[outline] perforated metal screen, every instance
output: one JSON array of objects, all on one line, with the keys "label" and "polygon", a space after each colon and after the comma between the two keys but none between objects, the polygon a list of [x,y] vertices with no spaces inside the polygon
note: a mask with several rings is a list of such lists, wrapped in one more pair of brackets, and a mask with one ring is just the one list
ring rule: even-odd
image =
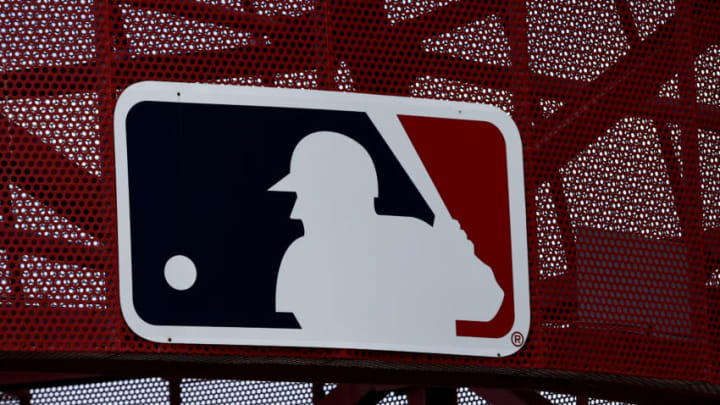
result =
[{"label": "perforated metal screen", "polygon": [[467,388],[457,388],[457,401],[458,405],[487,405],[488,403],[481,397]]},{"label": "perforated metal screen", "polygon": [[181,384],[181,404],[234,404],[238,403],[247,404],[270,404],[309,405],[313,404],[312,383],[255,381],[215,380],[184,379]]},{"label": "perforated metal screen", "polygon": [[159,378],[147,378],[135,380],[121,380],[108,382],[40,388],[30,390],[31,404],[36,405],[55,404],[78,405],[92,404],[135,405],[169,404],[169,385],[167,381]]},{"label": "perforated metal screen", "polygon": [[[179,403],[191,405],[217,405],[230,404],[259,405],[282,404],[313,405],[312,383],[263,381],[253,380],[219,380],[183,379],[178,382]],[[103,404],[107,405],[142,404],[172,405],[174,403],[168,381],[157,378],[138,379],[79,384],[31,389],[28,394],[30,405],[56,404],[77,405]],[[540,398],[546,399],[548,404],[559,405],[574,405],[584,403],[595,405],[627,405],[622,402],[616,402],[591,398],[579,398],[570,395],[547,392],[539,392]],[[455,399],[458,405],[486,405],[490,403],[471,388],[463,387],[455,389]],[[406,393],[390,391],[386,393],[377,401],[377,405],[407,405],[411,403]],[[19,405],[20,401],[15,394],[0,393],[0,405]],[[326,390],[324,394],[328,395],[332,390]]]},{"label": "perforated metal screen", "polygon": [[[3,84],[0,117],[0,346],[4,352],[164,353],[362,359],[558,370],[720,382],[720,90],[720,13],[714,1],[632,0],[530,0],[526,1],[458,0],[237,1],[233,0],[112,1],[73,0],[1,1],[0,6],[0,70]],[[279,349],[247,347],[156,344],[138,338],[124,325],[118,300],[112,116],[116,97],[125,87],[142,79],[324,89],[492,103],[510,113],[518,125],[524,142],[532,316],[531,333],[523,350],[507,359],[489,359],[364,351]]]}]

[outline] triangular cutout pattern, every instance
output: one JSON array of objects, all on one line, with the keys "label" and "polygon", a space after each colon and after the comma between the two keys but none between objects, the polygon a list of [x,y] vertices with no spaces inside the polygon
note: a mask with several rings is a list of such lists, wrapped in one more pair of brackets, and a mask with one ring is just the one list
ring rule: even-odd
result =
[{"label": "triangular cutout pattern", "polygon": [[334,80],[337,86],[338,90],[343,91],[352,92],[356,91],[354,83],[350,70],[345,61],[341,61],[334,77]]},{"label": "triangular cutout pattern", "polygon": [[681,236],[680,224],[666,166],[662,156],[656,128],[653,121],[641,118],[629,117],[617,122],[607,133],[565,165],[560,171],[563,178],[563,189],[567,199],[568,211],[574,227],[587,227],[611,231],[631,233],[657,239],[675,238]]},{"label": "triangular cutout pattern", "polygon": [[683,162],[681,153],[682,153],[681,137],[682,133],[680,125],[673,123],[666,124],[670,131],[670,139],[675,159],[677,159],[680,172],[680,177],[683,178]]},{"label": "triangular cutout pattern", "polygon": [[403,393],[397,393],[391,390],[379,403],[378,401],[377,405],[395,405],[408,404],[408,398],[407,394]]},{"label": "triangular cutout pattern", "polygon": [[700,173],[701,175],[701,199],[703,206],[703,228],[706,232],[709,229],[720,229],[720,171],[717,166],[720,164],[720,132],[703,129],[699,129],[698,132]]},{"label": "triangular cutout pattern", "polygon": [[467,387],[460,387],[456,389],[457,399],[457,404],[474,405],[488,405],[487,401],[479,395],[472,391]]},{"label": "triangular cutout pattern", "polygon": [[550,99],[540,99],[539,104],[541,108],[543,118],[547,119],[562,108],[564,104],[562,101]]},{"label": "triangular cutout pattern", "polygon": [[411,96],[416,97],[440,99],[458,101],[491,104],[507,112],[512,112],[514,108],[512,102],[512,93],[506,90],[481,87],[472,83],[429,76],[424,76],[417,79],[410,87],[410,92]]},{"label": "triangular cutout pattern", "polygon": [[248,45],[251,34],[205,22],[175,16],[171,14],[153,10],[134,8],[126,4],[120,6],[121,13],[124,18],[123,25],[131,53],[146,55],[157,55],[204,51],[213,51],[237,48]]},{"label": "triangular cutout pattern", "polygon": [[12,292],[11,279],[11,273],[9,265],[9,257],[6,249],[0,249],[0,305],[6,303],[11,304],[9,303],[11,296]]},{"label": "triangular cutout pattern", "polygon": [[540,185],[536,192],[535,201],[539,260],[540,274],[541,278],[545,278],[557,276],[564,274],[567,270],[567,257],[562,242],[562,236],[558,221],[558,217],[555,204],[552,197],[549,183],[545,182]]},{"label": "triangular cutout pattern", "polygon": [[720,45],[712,45],[703,53],[696,58],[694,62],[696,80],[697,82],[697,102],[710,105],[720,106]]},{"label": "triangular cutout pattern", "polygon": [[254,12],[259,15],[274,16],[300,17],[315,9],[315,0],[284,0],[280,1],[272,0],[258,0],[254,1],[250,4],[251,8],[243,6],[248,1],[240,0],[194,0],[196,1],[215,6],[226,8],[235,12]]},{"label": "triangular cutout pattern", "polygon": [[285,0],[281,1],[271,0],[258,0],[253,2],[253,6],[258,15],[275,16],[300,17],[314,10],[315,10],[315,0]]},{"label": "triangular cutout pattern", "polygon": [[319,76],[316,69],[299,72],[277,73],[273,81],[273,84],[278,87],[289,88],[314,89],[318,88],[319,84]]},{"label": "triangular cutout pattern", "polygon": [[528,14],[533,17],[528,19],[528,41],[529,67],[532,73],[566,79],[578,80],[589,82],[601,75],[627,53],[630,46],[624,34],[618,13],[612,1],[592,1],[574,2],[572,6],[566,3],[555,0],[529,0],[525,2]]},{"label": "triangular cutout pattern", "polygon": [[107,272],[91,271],[86,267],[82,267],[76,264],[61,263],[50,261],[46,257],[31,255],[23,255],[18,266],[21,272],[20,282],[26,306],[38,307],[48,302],[51,308],[107,309]]},{"label": "triangular cutout pattern", "polygon": [[228,77],[220,78],[216,79],[216,83],[221,84],[233,85],[256,86],[262,86],[262,77],[255,77],[249,76],[247,77]]},{"label": "triangular cutout pattern", "polygon": [[0,13],[0,25],[3,29],[0,51],[0,71],[4,71],[45,66],[75,65],[87,63],[96,59],[96,49],[98,42],[96,31],[98,23],[95,19],[96,7],[86,0],[48,0],[31,2],[17,1],[1,1],[2,13]]},{"label": "triangular cutout pattern", "polygon": [[658,96],[660,97],[673,99],[678,100],[680,99],[679,80],[679,75],[675,73],[674,77],[661,85]]},{"label": "triangular cutout pattern", "polygon": [[54,150],[60,153],[66,158],[76,163],[91,174],[98,176],[102,174],[102,168],[100,152],[101,144],[99,133],[99,99],[97,93],[76,93],[52,97],[11,99],[4,101],[0,101],[0,111],[7,116],[11,123],[26,129],[29,133],[39,136],[42,142],[53,146]]},{"label": "triangular cutout pattern", "polygon": [[715,268],[711,273],[705,284],[706,287],[716,287],[714,288],[720,287],[720,268]]},{"label": "triangular cutout pattern", "polygon": [[57,239],[63,239],[74,244],[88,246],[96,247],[100,245],[99,241],[76,225],[71,223],[68,219],[57,214],[53,208],[48,207],[28,193],[24,191],[17,185],[9,184],[8,188],[10,192],[11,202],[12,206],[11,211],[15,219],[14,228],[31,232],[40,236]]},{"label": "triangular cutout pattern", "polygon": [[388,19],[391,25],[404,20],[409,20],[432,12],[440,7],[446,6],[459,0],[385,0],[384,9],[386,10]]},{"label": "triangular cutout pattern", "polygon": [[465,60],[494,65],[510,66],[509,53],[510,49],[501,19],[494,14],[482,20],[473,22],[457,28],[451,32],[440,35],[423,41],[423,47],[427,52],[447,54]]},{"label": "triangular cutout pattern", "polygon": [[553,404],[572,404],[577,403],[577,397],[572,395],[560,393],[549,392],[543,391],[539,391],[540,395],[546,399]]},{"label": "triangular cutout pattern", "polygon": [[640,39],[644,40],[653,34],[659,26],[667,22],[676,12],[675,0],[629,0],[628,5],[638,32]]}]

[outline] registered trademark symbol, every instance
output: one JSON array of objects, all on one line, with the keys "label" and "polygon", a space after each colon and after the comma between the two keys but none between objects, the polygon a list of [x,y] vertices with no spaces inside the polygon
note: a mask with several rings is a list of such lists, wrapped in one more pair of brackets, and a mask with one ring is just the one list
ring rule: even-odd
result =
[{"label": "registered trademark symbol", "polygon": [[513,345],[517,347],[521,347],[524,344],[525,338],[523,334],[519,332],[513,332],[511,336],[511,341]]}]

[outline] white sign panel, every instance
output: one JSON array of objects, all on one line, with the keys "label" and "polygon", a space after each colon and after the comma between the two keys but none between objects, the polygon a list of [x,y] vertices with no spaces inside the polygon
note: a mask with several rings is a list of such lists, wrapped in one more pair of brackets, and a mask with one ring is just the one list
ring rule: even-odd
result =
[{"label": "white sign panel", "polygon": [[335,92],[156,82],[142,82],[126,88],[116,104],[115,121],[121,305],[126,322],[137,335],[159,342],[368,349],[504,357],[522,348],[529,326],[528,271],[522,153],[518,130],[507,113],[488,105]]}]

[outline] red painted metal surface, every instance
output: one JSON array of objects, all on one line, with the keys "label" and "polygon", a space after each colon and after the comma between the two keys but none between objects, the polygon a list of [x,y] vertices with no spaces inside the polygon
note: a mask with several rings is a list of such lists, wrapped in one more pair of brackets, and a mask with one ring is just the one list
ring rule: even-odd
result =
[{"label": "red painted metal surface", "polygon": [[[513,293],[512,253],[510,237],[510,219],[507,177],[506,145],[499,130],[489,122],[472,122],[454,119],[433,119],[424,117],[398,116],[400,121],[448,209],[451,216],[462,224],[462,228],[474,245],[475,255],[492,269],[498,284],[505,294],[503,303],[494,318],[488,322],[456,320],[456,331],[458,336],[501,337],[512,332],[515,311]],[[470,179],[463,177],[465,173],[492,173],[493,175],[474,176]]]},{"label": "red painted metal surface", "polygon": [[[720,70],[720,9],[713,1],[564,1],[424,0],[409,4],[400,0],[292,1],[287,2],[190,0],[104,2],[56,0],[47,2],[11,1],[0,4],[2,100],[0,110],[0,350],[31,353],[190,354],[384,360],[418,364],[448,364],[609,374],[720,383],[720,252]],[[493,103],[509,112],[518,124],[524,143],[532,315],[531,331],[524,349],[510,358],[490,359],[366,351],[284,349],[247,347],[155,344],[138,338],[124,325],[118,301],[112,117],[115,100],[121,90],[141,79],[311,88]]]}]

